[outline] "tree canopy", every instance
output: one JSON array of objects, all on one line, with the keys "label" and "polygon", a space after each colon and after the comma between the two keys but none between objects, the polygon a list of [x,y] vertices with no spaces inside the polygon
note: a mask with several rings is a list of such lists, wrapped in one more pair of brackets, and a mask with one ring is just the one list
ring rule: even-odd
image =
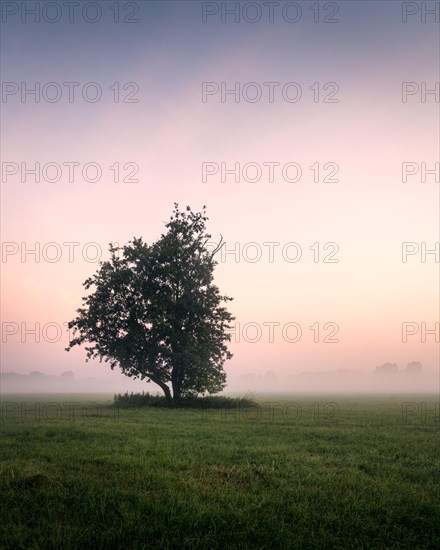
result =
[{"label": "tree canopy", "polygon": [[118,365],[124,374],[156,383],[168,398],[178,400],[182,397],[221,391],[227,383],[223,363],[232,357],[226,346],[231,337],[228,331],[234,318],[223,304],[233,299],[220,294],[218,287],[213,284],[214,257],[221,244],[211,251],[207,245],[211,236],[206,231],[206,208],[195,214],[189,206],[182,212],[176,203],[170,221],[165,224],[167,231],[150,246],[140,238],[135,238],[123,247],[110,246],[110,261],[101,262],[97,272],[83,283],[84,288],[94,291],[83,298],[83,307],[77,310],[77,317],[67,325],[74,331],[67,351],[77,345],[86,344],[87,359],[97,358],[108,363],[113,370]]}]

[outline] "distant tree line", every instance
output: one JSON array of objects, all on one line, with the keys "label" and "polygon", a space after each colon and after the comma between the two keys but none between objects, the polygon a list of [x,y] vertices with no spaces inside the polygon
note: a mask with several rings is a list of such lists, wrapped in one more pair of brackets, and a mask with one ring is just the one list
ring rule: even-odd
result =
[{"label": "distant tree line", "polygon": [[383,374],[392,375],[402,373],[414,375],[423,375],[423,365],[417,361],[413,361],[408,363],[405,369],[400,370],[397,364],[393,363],[387,362],[382,365],[376,367],[375,372],[377,374]]}]

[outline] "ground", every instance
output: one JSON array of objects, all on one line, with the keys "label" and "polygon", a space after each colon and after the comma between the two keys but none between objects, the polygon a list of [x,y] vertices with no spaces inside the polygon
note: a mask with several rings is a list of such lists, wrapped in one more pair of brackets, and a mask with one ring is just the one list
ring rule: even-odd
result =
[{"label": "ground", "polygon": [[294,395],[260,396],[258,408],[241,410],[115,409],[110,396],[2,396],[0,491],[0,548],[54,549],[165,548],[262,548],[300,549],[323,548],[427,549],[440,547],[440,488],[438,396],[366,396]]}]

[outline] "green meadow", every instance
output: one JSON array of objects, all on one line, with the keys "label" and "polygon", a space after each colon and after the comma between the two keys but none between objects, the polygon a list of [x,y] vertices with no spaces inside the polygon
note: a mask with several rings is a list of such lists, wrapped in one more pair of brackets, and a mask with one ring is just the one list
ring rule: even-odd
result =
[{"label": "green meadow", "polygon": [[114,548],[259,549],[440,549],[440,435],[438,395],[343,395],[272,395],[256,397],[256,405],[214,409],[203,408],[115,407],[111,395],[3,396],[1,405],[0,492],[0,547],[6,549],[110,549]]}]

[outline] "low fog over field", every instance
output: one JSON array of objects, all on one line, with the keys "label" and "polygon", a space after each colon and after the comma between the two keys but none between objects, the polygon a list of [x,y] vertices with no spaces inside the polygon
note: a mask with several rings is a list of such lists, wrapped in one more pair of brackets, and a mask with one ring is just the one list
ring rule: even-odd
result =
[{"label": "low fog over field", "polygon": [[[380,366],[369,373],[364,373],[354,370],[346,370],[303,372],[285,377],[279,376],[273,371],[267,371],[260,376],[250,372],[238,376],[229,369],[228,378],[228,385],[224,393],[236,393],[245,394],[250,392],[263,393],[280,392],[284,393],[307,392],[313,393],[328,392],[370,392],[381,393],[420,392],[425,393],[438,392],[439,382],[438,377],[424,374],[422,364],[413,361],[403,369],[399,369],[397,365],[389,363]],[[114,393],[137,392],[162,393],[154,383],[138,380],[134,380],[115,372],[103,377],[80,377],[69,371],[63,372],[58,376],[45,374],[37,370],[26,374],[20,374],[12,372],[6,372],[0,375],[0,389],[3,394],[20,393],[81,393],[110,392]]]}]

